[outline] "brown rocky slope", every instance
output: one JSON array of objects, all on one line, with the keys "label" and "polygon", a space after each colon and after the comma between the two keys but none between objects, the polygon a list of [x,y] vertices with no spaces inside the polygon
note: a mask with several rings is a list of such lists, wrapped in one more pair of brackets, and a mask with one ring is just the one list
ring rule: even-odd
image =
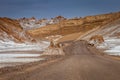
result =
[{"label": "brown rocky slope", "polygon": [[27,33],[31,35],[32,37],[40,39],[41,38],[42,38],[53,35],[62,35],[64,36],[70,34],[79,32],[83,33],[93,29],[97,27],[102,27],[102,26],[114,21],[115,20],[119,19],[120,17],[120,12],[115,12],[117,13],[112,13],[99,15],[91,16],[87,16],[83,18],[77,18],[65,20],[60,21],[59,23],[55,24],[48,25],[37,29],[32,30],[28,30]]},{"label": "brown rocky slope", "polygon": [[18,20],[14,19],[9,19],[11,18],[2,17],[4,18],[0,18],[0,40],[5,41],[9,41],[9,40],[17,42],[24,42],[29,39],[30,39],[29,35],[27,34],[26,33],[21,26]]}]

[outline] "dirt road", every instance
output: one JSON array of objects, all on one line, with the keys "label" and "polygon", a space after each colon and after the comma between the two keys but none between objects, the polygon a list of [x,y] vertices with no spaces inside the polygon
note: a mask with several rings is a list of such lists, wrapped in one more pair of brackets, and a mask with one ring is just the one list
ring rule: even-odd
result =
[{"label": "dirt road", "polygon": [[64,49],[66,56],[62,59],[56,62],[54,62],[43,67],[35,66],[31,68],[29,68],[25,70],[17,72],[13,72],[2,75],[0,75],[0,80],[120,80],[120,61],[109,59],[111,58],[105,58],[104,56],[98,55],[100,54],[95,48],[91,47],[84,41],[76,41],[78,42],[73,42],[68,46],[65,48]]}]

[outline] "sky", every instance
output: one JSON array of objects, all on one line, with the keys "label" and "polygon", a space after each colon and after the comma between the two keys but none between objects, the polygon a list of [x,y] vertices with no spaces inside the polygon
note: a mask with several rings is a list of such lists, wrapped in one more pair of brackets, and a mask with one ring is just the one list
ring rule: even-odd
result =
[{"label": "sky", "polygon": [[67,18],[80,17],[84,17],[84,16],[100,14],[113,12],[117,12],[120,11],[120,0],[0,0],[0,17],[18,18],[27,17],[27,18],[31,17],[35,16],[33,17],[40,18],[52,18],[59,15],[63,16]]}]

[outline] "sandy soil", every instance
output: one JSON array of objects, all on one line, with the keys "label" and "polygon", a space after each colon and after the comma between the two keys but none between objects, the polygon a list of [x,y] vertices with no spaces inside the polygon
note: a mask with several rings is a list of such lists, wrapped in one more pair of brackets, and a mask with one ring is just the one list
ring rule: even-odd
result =
[{"label": "sandy soil", "polygon": [[46,61],[40,62],[31,63],[23,66],[24,67],[17,68],[9,69],[4,72],[4,68],[2,73],[2,70],[0,70],[0,80],[120,80],[120,61],[112,59],[108,57],[105,57],[103,53],[99,52],[96,48],[89,45],[88,44],[86,41],[78,41],[74,42],[68,42],[68,44],[71,44],[65,47],[64,46],[64,51],[66,54],[67,55],[62,57],[56,56],[52,57]]}]

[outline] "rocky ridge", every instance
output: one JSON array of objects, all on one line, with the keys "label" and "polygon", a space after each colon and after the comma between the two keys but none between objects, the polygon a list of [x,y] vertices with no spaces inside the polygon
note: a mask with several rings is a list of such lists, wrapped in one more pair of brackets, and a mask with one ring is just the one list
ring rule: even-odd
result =
[{"label": "rocky ridge", "polygon": [[[38,40],[51,36],[55,36],[58,35],[63,36],[75,33],[81,33],[81,35],[89,31],[98,27],[104,27],[104,25],[106,25],[114,21],[119,19],[120,17],[120,12],[116,12],[114,13],[102,14],[100,15],[88,16],[81,18],[82,17],[78,18],[67,19],[62,16],[58,16],[54,18],[49,19],[51,20],[46,19],[42,19],[38,20],[35,18],[34,17],[30,18],[25,18],[17,19],[4,18],[0,18],[0,39],[4,41],[9,39],[14,41],[17,42],[33,41],[34,43],[37,39]],[[118,32],[114,34],[117,35],[119,35],[119,32]]]},{"label": "rocky ridge", "polygon": [[70,34],[79,32],[83,33],[93,29],[97,27],[101,27],[110,23],[120,18],[120,12],[115,12],[117,13],[112,13],[99,15],[91,16],[87,16],[83,18],[78,18],[68,19],[64,19],[59,22],[60,23],[47,25],[46,26],[31,30],[26,31],[32,36],[32,37],[40,39],[41,38],[42,38],[53,35],[60,35],[64,36]]}]

